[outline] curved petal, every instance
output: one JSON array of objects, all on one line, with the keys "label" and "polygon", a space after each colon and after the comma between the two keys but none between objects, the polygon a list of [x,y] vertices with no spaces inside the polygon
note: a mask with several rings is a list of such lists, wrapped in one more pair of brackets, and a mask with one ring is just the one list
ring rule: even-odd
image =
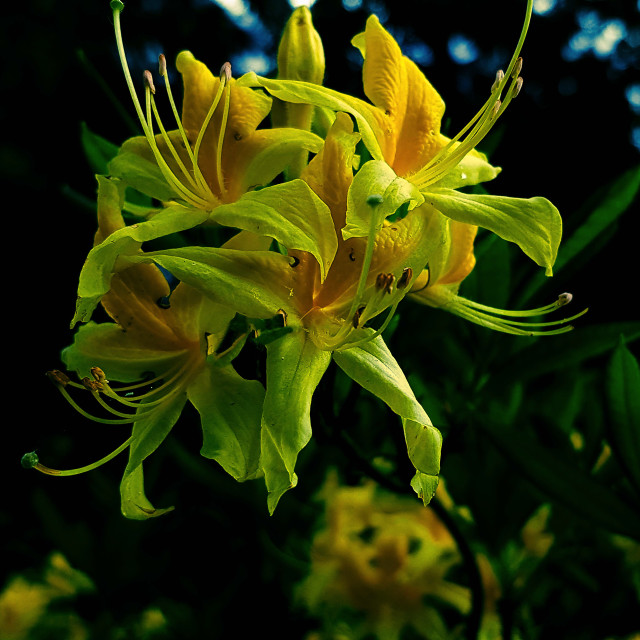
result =
[{"label": "curved petal", "polygon": [[399,175],[405,176],[417,170],[433,157],[440,146],[440,125],[445,106],[439,95],[414,63],[403,55],[396,41],[382,26],[376,16],[372,14],[367,21],[364,38],[356,36],[356,43],[364,58],[363,73],[364,91],[368,98],[389,117],[393,131],[394,146],[389,148],[385,158]]},{"label": "curved petal", "polygon": [[221,367],[208,365],[188,387],[188,397],[200,414],[204,440],[201,453],[204,457],[216,460],[235,480],[242,481],[255,477],[258,472],[260,454],[261,418],[264,389],[258,381],[243,379],[231,366]]}]

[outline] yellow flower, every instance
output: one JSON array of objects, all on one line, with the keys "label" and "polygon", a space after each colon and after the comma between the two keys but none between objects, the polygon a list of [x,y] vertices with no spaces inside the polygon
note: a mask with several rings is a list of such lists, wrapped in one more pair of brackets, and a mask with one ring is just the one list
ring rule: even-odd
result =
[{"label": "yellow flower", "polygon": [[[168,98],[176,125],[175,129],[167,131],[161,120],[155,101],[156,87],[150,70],[144,73],[145,98],[144,105],[140,102],[127,63],[120,26],[120,14],[124,5],[118,0],[111,3],[119,55],[130,92],[144,135],[127,141],[109,167],[111,175],[124,179],[131,187],[163,201],[173,200],[197,209],[210,211],[222,203],[234,202],[245,192],[270,182],[303,150],[317,152],[322,141],[312,133],[295,129],[256,129],[269,113],[272,101],[262,93],[238,86],[232,77],[230,63],[223,64],[219,77],[215,76],[187,50],[177,56],[176,65],[183,78],[184,92],[181,117],[171,91],[165,57],[161,55],[159,61],[159,75],[164,78]],[[126,204],[124,208],[140,214],[140,209]]]}]

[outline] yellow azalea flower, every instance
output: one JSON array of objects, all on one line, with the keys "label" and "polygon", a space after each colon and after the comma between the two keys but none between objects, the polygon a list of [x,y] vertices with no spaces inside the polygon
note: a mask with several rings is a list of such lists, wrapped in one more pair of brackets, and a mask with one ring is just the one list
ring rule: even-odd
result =
[{"label": "yellow azalea flower", "polygon": [[414,63],[402,54],[399,46],[374,15],[368,18],[365,31],[352,40],[364,58],[363,74],[364,90],[369,102],[303,82],[264,79],[250,72],[239,81],[245,86],[261,86],[278,99],[295,103],[308,103],[337,112],[344,111],[355,119],[364,144],[383,172],[385,163],[394,174],[404,179],[419,192],[422,199],[446,219],[445,246],[438,256],[430,256],[428,268],[415,283],[413,299],[432,306],[441,307],[475,322],[504,332],[529,335],[566,332],[572,327],[548,328],[562,325],[576,317],[545,323],[527,323],[513,318],[525,318],[553,311],[569,301],[571,296],[561,296],[556,302],[537,309],[514,312],[482,307],[457,295],[459,284],[474,266],[473,241],[477,227],[481,226],[518,245],[531,258],[551,275],[563,227],[558,211],[548,200],[539,197],[526,199],[464,193],[457,189],[494,179],[501,170],[488,164],[486,157],[475,149],[522,88],[520,53],[528,30],[532,9],[532,0],[528,0],[523,29],[506,72],[499,71],[487,101],[466,126],[451,140],[439,133],[445,105],[437,92]]},{"label": "yellow azalea flower", "polygon": [[[296,129],[257,129],[269,113],[272,100],[262,93],[238,86],[232,77],[230,63],[223,64],[219,78],[215,76],[187,50],[177,56],[176,66],[182,76],[184,91],[181,117],[178,112],[170,86],[165,56],[161,55],[159,61],[159,75],[164,78],[168,99],[176,124],[176,129],[167,130],[163,124],[155,100],[156,87],[150,70],[144,73],[145,98],[144,105],[140,101],[128,67],[120,25],[120,14],[124,6],[119,0],[111,3],[119,55],[130,92],[144,135],[127,140],[109,167],[111,175],[122,179],[137,190],[163,201],[175,201],[193,208],[210,211],[220,204],[234,201],[250,189],[270,183],[302,150],[317,152],[322,140],[310,132]],[[138,207],[127,204],[125,208],[135,213],[142,213]]]},{"label": "yellow azalea flower", "polygon": [[464,614],[470,610],[470,590],[454,582],[447,577],[451,569],[461,563],[454,539],[433,511],[409,500],[380,491],[372,481],[357,487],[341,486],[334,472],[328,478],[320,495],[325,504],[325,524],[316,534],[312,543],[310,575],[298,586],[298,596],[313,613],[322,617],[327,631],[331,631],[341,619],[354,620],[347,611],[358,611],[363,619],[352,626],[353,638],[359,638],[371,633],[388,640],[399,638],[404,628],[410,626],[427,637],[440,632],[439,637],[448,637],[446,626],[437,609],[428,603],[431,598]]},{"label": "yellow azalea flower", "polygon": [[[272,511],[283,493],[298,482],[294,469],[298,454],[311,438],[310,411],[311,397],[332,358],[351,378],[386,402],[402,419],[409,456],[416,469],[413,487],[428,503],[437,484],[441,437],[416,399],[406,379],[380,335],[397,306],[429,259],[443,246],[443,218],[428,205],[416,206],[420,198],[407,182],[381,171],[375,163],[367,163],[354,175],[355,146],[360,139],[349,116],[338,114],[321,150],[301,174],[302,178],[286,184],[306,186],[296,197],[279,198],[283,184],[257,192],[264,206],[267,194],[272,199],[269,218],[262,219],[259,229],[267,238],[245,232],[222,247],[188,247],[140,253],[121,252],[115,269],[142,263],[155,263],[218,303],[252,319],[282,318],[286,334],[267,344],[266,387],[261,436],[261,463],[269,493],[269,507]],[[94,254],[85,267],[87,290],[95,300],[109,290],[108,277],[92,277],[106,264]],[[235,203],[219,206],[216,215],[240,225],[254,205],[254,194],[245,194]],[[387,210],[414,206],[410,214],[392,223],[384,223]],[[267,250],[272,238],[289,248],[287,256]],[[376,330],[365,325],[384,311],[388,315]],[[290,228],[289,239],[305,236],[307,246],[287,241],[282,233]],[[368,226],[372,214],[378,222]],[[342,228],[353,234],[345,238]]]},{"label": "yellow azalea flower", "polygon": [[[97,422],[110,425],[133,425],[132,433],[117,449],[98,462],[80,468],[61,471],[41,465],[34,454],[27,454],[24,464],[51,475],[74,475],[95,468],[129,448],[129,460],[121,485],[122,513],[135,520],[159,515],[168,509],[155,509],[144,495],[142,463],[164,440],[176,422],[188,399],[200,413],[204,439],[201,455],[215,460],[238,481],[258,475],[260,414],[264,390],[260,382],[245,380],[229,365],[238,345],[231,345],[229,353],[216,353],[235,311],[213,303],[187,284],[179,283],[172,292],[164,276],[155,265],[137,264],[112,276],[108,293],[102,297],[102,306],[115,322],[83,325],[75,337],[74,344],[63,351],[62,358],[69,369],[84,377],[81,382],[75,382],[61,372],[51,372],[50,377],[73,406],[85,416]],[[121,182],[99,177],[97,244],[104,242],[125,227],[121,211],[124,187]],[[99,406],[100,414],[94,415],[81,408],[69,391],[89,392]],[[123,384],[113,387],[108,380],[115,380]]]}]

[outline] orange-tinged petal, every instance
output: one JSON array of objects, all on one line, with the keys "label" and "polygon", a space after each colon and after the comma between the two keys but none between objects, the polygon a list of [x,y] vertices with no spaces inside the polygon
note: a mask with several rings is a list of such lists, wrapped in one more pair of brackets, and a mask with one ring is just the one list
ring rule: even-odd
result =
[{"label": "orange-tinged petal", "polygon": [[[236,81],[232,78],[228,86],[231,93],[229,112],[224,135],[222,155],[222,171],[227,191],[235,193],[234,184],[241,177],[233,169],[235,156],[241,152],[245,140],[252,135],[270,111],[271,100],[261,92],[245,87],[236,86]],[[183,51],[178,56],[176,65],[183,77],[184,91],[182,121],[191,143],[195,143],[206,117],[220,87],[220,79],[212,74],[208,68],[188,51]],[[216,163],[219,133],[222,125],[224,106],[224,95],[220,101],[204,135],[198,158],[198,163],[203,174],[216,195],[222,195],[216,187]],[[228,195],[223,200],[230,201]]]},{"label": "orange-tinged petal", "polygon": [[444,103],[433,87],[414,63],[403,55],[396,41],[382,26],[376,16],[371,16],[367,22],[364,38],[356,40],[364,56],[363,77],[365,94],[373,103],[387,114],[390,119],[394,145],[387,145],[385,159],[400,176],[408,175],[422,166],[435,154],[440,144],[440,124],[444,110]]},{"label": "orange-tinged petal", "polygon": [[301,178],[307,182],[311,188],[330,208],[338,238],[342,238],[340,231],[346,224],[346,212],[347,194],[353,180],[353,162],[356,146],[361,136],[353,131],[353,123],[350,117],[345,113],[340,112],[336,114],[336,119],[328,133],[323,148],[311,161],[302,173]]},{"label": "orange-tinged petal", "polygon": [[447,263],[443,273],[437,280],[437,284],[453,284],[460,283],[472,270],[475,265],[474,242],[478,227],[452,220],[450,221],[451,249]]}]

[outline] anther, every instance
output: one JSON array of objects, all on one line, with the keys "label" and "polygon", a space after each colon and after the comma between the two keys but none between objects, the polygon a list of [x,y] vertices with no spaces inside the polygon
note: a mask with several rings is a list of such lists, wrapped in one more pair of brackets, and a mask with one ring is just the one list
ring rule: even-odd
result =
[{"label": "anther", "polygon": [[92,376],[97,383],[109,383],[104,372],[100,367],[94,366],[89,370]]},{"label": "anther", "polygon": [[518,58],[515,65],[513,70],[512,71],[511,76],[514,80],[515,79],[520,75],[523,65],[523,59],[522,57],[518,57]]},{"label": "anther", "polygon": [[413,271],[410,267],[404,269],[398,281],[397,286],[398,289],[404,289],[408,284],[411,280],[413,275]]},{"label": "anther", "polygon": [[496,118],[499,112],[502,105],[502,101],[501,100],[497,100],[495,104],[494,104],[490,115],[490,119],[492,119]]},{"label": "anther", "polygon": [[143,77],[145,85],[145,87],[148,87],[151,91],[151,93],[155,95],[155,88],[153,78],[151,73],[148,69],[143,72]]},{"label": "anther", "polygon": [[395,280],[395,276],[390,273],[387,274],[383,273],[379,273],[376,279],[376,288],[389,294],[392,293],[392,287]]},{"label": "anther", "polygon": [[231,66],[230,62],[225,62],[222,66],[220,70],[220,79],[223,80],[223,78],[226,82],[230,81],[232,77],[232,73]]},{"label": "anther", "polygon": [[365,309],[365,306],[361,306],[356,312],[353,317],[352,322],[353,327],[357,329],[359,327],[360,319],[360,318],[362,314]]},{"label": "anther", "polygon": [[47,377],[55,384],[64,387],[71,382],[69,377],[61,371],[57,370],[52,370],[47,372],[46,373]]},{"label": "anther", "polygon": [[570,303],[571,302],[573,297],[571,293],[566,292],[561,294],[560,295],[557,302],[559,306],[563,306]]},{"label": "anther", "polygon": [[495,79],[493,84],[491,88],[491,92],[494,92],[499,86],[504,78],[504,71],[501,69],[497,71]]},{"label": "anther", "polygon": [[96,380],[92,380],[88,377],[84,377],[81,381],[83,386],[88,390],[93,392],[94,391],[99,391],[103,389],[103,385]]},{"label": "anther", "polygon": [[516,98],[519,94],[522,88],[523,84],[523,77],[519,76],[516,81],[516,82],[512,91],[512,98]]},{"label": "anther", "polygon": [[166,58],[164,54],[160,54],[158,59],[159,67],[159,75],[164,78],[167,74],[167,67]]}]

